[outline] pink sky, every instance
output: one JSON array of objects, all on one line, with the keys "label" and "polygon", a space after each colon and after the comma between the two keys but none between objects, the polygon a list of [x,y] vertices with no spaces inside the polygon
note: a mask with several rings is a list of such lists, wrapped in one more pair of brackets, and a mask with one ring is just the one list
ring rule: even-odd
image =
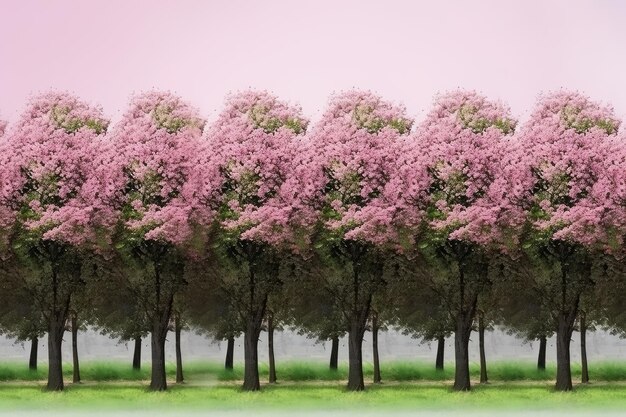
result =
[{"label": "pink sky", "polygon": [[405,103],[409,112],[420,120],[437,92],[459,87],[474,89],[507,102],[517,116],[524,120],[539,92],[563,87],[583,91],[596,99],[613,104],[619,117],[626,118],[626,1],[439,1],[379,0],[253,1],[231,0],[225,1],[124,0],[92,1],[0,0],[0,117],[14,121],[30,95],[53,88],[68,90],[102,106],[111,119],[118,120],[132,93],[154,88],[176,91],[210,117],[220,108],[227,92],[251,87],[269,90],[290,101],[300,103],[307,114],[315,120],[331,92],[353,87],[371,89],[389,99]]}]

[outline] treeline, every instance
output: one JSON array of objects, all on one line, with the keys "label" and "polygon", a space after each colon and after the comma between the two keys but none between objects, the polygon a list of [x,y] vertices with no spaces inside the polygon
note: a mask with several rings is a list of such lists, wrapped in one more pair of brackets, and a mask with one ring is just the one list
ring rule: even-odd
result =
[{"label": "treeline", "polygon": [[192,106],[171,93],[151,92],[135,97],[118,125],[110,126],[101,109],[68,94],[52,92],[32,99],[18,122],[7,130],[0,141],[0,329],[12,338],[33,341],[30,364],[35,368],[37,339],[48,334],[48,390],[63,390],[61,351],[64,332],[71,331],[74,350],[74,381],[80,381],[76,336],[81,327],[92,326],[113,337],[135,342],[134,367],[141,366],[141,340],[150,336],[152,357],[151,390],[166,390],[164,342],[169,331],[176,335],[177,381],[183,381],[180,333],[186,326],[228,342],[226,367],[232,367],[234,339],[243,334],[245,355],[244,390],[259,390],[258,341],[260,333],[267,330],[270,355],[270,382],[276,381],[273,347],[274,330],[289,327],[322,341],[332,341],[330,367],[337,367],[339,338],[348,335],[348,390],[363,390],[362,344],[365,331],[373,332],[375,382],[382,380],[376,342],[379,330],[392,327],[438,344],[436,367],[443,368],[443,340],[454,334],[455,390],[470,390],[468,347],[471,331],[479,332],[482,383],[488,381],[483,333],[496,325],[541,344],[538,367],[545,367],[546,338],[557,336],[557,390],[571,390],[570,341],[574,330],[582,332],[583,382],[588,381],[584,335],[596,326],[622,334],[626,328],[622,306],[626,281],[622,262],[626,221],[626,148],[613,110],[577,93],[561,91],[542,96],[527,122],[521,127],[505,105],[469,91],[456,91],[437,97],[425,120],[416,126],[404,109],[369,92],[351,91],[333,96],[320,120],[311,127],[299,108],[264,92],[249,91],[229,96],[217,120],[209,126]]}]

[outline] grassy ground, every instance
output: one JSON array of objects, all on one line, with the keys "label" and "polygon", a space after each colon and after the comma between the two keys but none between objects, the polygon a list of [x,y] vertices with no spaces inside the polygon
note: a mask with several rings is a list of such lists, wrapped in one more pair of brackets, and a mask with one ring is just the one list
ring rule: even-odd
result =
[{"label": "grassy ground", "polygon": [[[433,364],[423,362],[393,361],[381,364],[383,380],[400,382],[419,381],[446,381],[454,378],[454,363],[447,363],[444,372],[435,370]],[[339,381],[347,379],[347,364],[342,364],[337,371],[331,371],[325,363],[317,362],[290,361],[277,363],[277,372],[279,380],[286,381]],[[149,365],[138,371],[133,371],[127,362],[86,362],[81,364],[81,376],[84,381],[100,382],[107,381],[139,381],[149,379],[150,375]],[[489,380],[502,382],[515,381],[553,381],[556,374],[556,366],[549,364],[545,371],[538,371],[534,363],[522,362],[494,362],[488,364]],[[207,376],[220,381],[236,381],[243,379],[243,364],[236,364],[233,371],[225,371],[221,363],[197,361],[184,363],[184,370],[186,377]],[[34,381],[47,379],[47,370],[43,363],[37,372],[28,371],[26,363],[10,362],[12,363],[0,363],[0,381]],[[594,362],[590,364],[591,380],[602,381],[626,381],[626,362]],[[574,379],[580,379],[581,370],[579,364],[572,364],[572,374]],[[364,366],[364,374],[366,378],[372,378],[374,368],[367,362]],[[470,368],[471,375],[474,379],[479,377],[479,364],[473,363]],[[267,379],[268,369],[267,364],[260,364],[260,379]],[[167,375],[173,378],[175,374],[175,365],[170,362],[167,366]],[[71,378],[72,372],[71,363],[65,363],[64,370],[66,377]]]},{"label": "grassy ground", "polygon": [[[533,364],[519,363],[492,363],[490,369],[491,384],[481,385],[475,382],[471,393],[457,393],[450,391],[453,365],[448,363],[447,371],[440,373],[432,369],[432,364],[404,362],[383,363],[384,384],[371,384],[372,369],[368,364],[365,368],[367,391],[359,393],[346,392],[344,387],[347,372],[345,365],[336,372],[330,372],[324,363],[286,362],[278,366],[279,383],[274,385],[264,384],[261,392],[249,393],[240,391],[242,372],[241,366],[230,372],[224,371],[221,364],[208,362],[191,362],[185,365],[186,382],[180,386],[170,382],[170,389],[164,393],[147,393],[148,368],[135,373],[127,363],[84,363],[81,368],[84,383],[71,385],[71,365],[65,367],[68,383],[63,393],[42,392],[45,385],[45,369],[33,373],[25,369],[25,364],[6,364],[0,366],[0,410],[52,410],[109,409],[171,411],[183,409],[258,411],[279,409],[284,410],[389,410],[527,410],[626,410],[626,363],[591,363],[592,384],[578,385],[572,393],[558,393],[553,390],[554,369],[550,367],[544,372],[537,372]],[[261,366],[261,380],[267,380],[267,367]],[[168,376],[174,377],[174,367],[168,364]],[[472,365],[473,379],[478,377],[478,368]],[[574,380],[579,377],[580,370],[574,367]]]},{"label": "grassy ground", "polygon": [[14,409],[44,410],[57,409],[81,409],[170,410],[191,409],[248,410],[289,409],[347,410],[397,409],[446,410],[480,410],[484,409],[533,410],[573,410],[589,409],[624,410],[626,406],[626,386],[619,384],[596,384],[577,387],[573,393],[557,393],[552,390],[552,385],[543,382],[476,385],[471,393],[453,393],[447,383],[389,383],[369,386],[365,392],[357,393],[346,392],[342,384],[325,382],[319,383],[284,383],[263,386],[262,392],[252,393],[242,392],[236,383],[220,383],[216,385],[196,384],[192,381],[183,385],[172,384],[169,391],[164,393],[146,393],[146,385],[138,383],[85,383],[77,385],[69,384],[63,393],[42,392],[43,383],[20,384],[14,383],[0,385],[0,405],[3,410]]}]

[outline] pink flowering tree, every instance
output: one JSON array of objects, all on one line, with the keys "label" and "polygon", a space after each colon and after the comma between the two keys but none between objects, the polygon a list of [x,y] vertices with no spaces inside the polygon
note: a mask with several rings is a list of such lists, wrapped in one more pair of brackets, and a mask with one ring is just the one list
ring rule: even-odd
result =
[{"label": "pink flowering tree", "polygon": [[32,99],[3,147],[4,167],[2,171],[1,214],[3,227],[13,227],[10,244],[15,255],[23,262],[18,274],[25,290],[33,295],[32,303],[37,307],[47,326],[49,366],[47,390],[63,390],[61,347],[70,305],[77,291],[84,286],[83,261],[101,234],[95,220],[96,210],[91,203],[91,190],[88,180],[93,174],[99,136],[105,133],[108,123],[101,111],[66,93],[48,93]]},{"label": "pink flowering tree", "polygon": [[385,285],[383,275],[385,253],[397,241],[396,230],[392,225],[396,208],[388,197],[388,188],[396,166],[400,139],[409,133],[412,122],[405,114],[404,108],[392,104],[369,92],[350,91],[333,97],[321,120],[314,128],[297,163],[295,177],[299,183],[296,199],[303,218],[314,219],[317,229],[313,246],[331,266],[324,276],[324,285],[336,299],[348,326],[349,342],[349,390],[359,391],[364,389],[362,362],[362,341],[371,310],[373,296]]},{"label": "pink flowering tree", "polygon": [[626,291],[626,271],[624,267],[624,258],[626,251],[626,183],[626,132],[622,128],[617,136],[610,138],[602,170],[602,175],[598,176],[591,195],[596,204],[594,234],[598,240],[594,246],[601,251],[608,252],[606,272],[601,279],[594,280],[595,285],[593,295],[594,303],[593,307],[603,312],[603,327],[610,329],[615,334],[626,337],[626,314],[624,314],[624,295]]},{"label": "pink flowering tree", "polygon": [[[218,249],[230,265],[222,275],[220,285],[233,304],[244,326],[245,371],[243,390],[260,390],[257,351],[258,339],[266,313],[268,297],[282,285],[280,270],[284,254],[301,246],[298,224],[294,217],[293,198],[287,183],[294,175],[292,162],[297,154],[297,138],[305,133],[308,122],[302,115],[300,108],[286,104],[266,92],[247,91],[229,96],[224,110],[206,133],[206,147],[200,171],[206,180],[199,181],[204,203],[214,207],[219,214]],[[215,187],[205,185],[212,182],[215,166],[220,172],[219,196],[215,197]]]},{"label": "pink flowering tree", "polygon": [[121,120],[113,130],[110,138],[103,146],[98,170],[94,179],[99,184],[97,200],[103,208],[100,222],[111,226],[118,224],[112,237],[114,246],[128,264],[125,273],[127,285],[135,295],[135,301],[146,313],[151,332],[152,368],[150,389],[158,391],[167,389],[165,370],[165,342],[175,297],[185,285],[185,264],[199,249],[204,239],[201,226],[211,221],[211,212],[199,204],[193,181],[204,121],[198,115],[197,111],[179,98],[169,93],[150,92],[135,97]]},{"label": "pink flowering tree", "polygon": [[614,139],[620,123],[610,108],[598,104],[578,93],[560,91],[542,97],[519,135],[516,152],[513,153],[507,177],[513,180],[509,200],[525,212],[529,230],[523,246],[535,254],[549,272],[542,282],[533,284],[546,301],[556,328],[557,346],[557,374],[556,389],[567,392],[572,389],[570,362],[570,340],[580,309],[581,297],[594,286],[592,271],[597,254],[621,247],[621,238],[615,233],[623,216],[613,196],[621,189],[611,182],[622,168],[617,169],[613,159],[619,155],[619,148]]},{"label": "pink flowering tree", "polygon": [[[513,133],[516,124],[505,105],[489,100],[475,92],[458,90],[439,96],[425,120],[418,128],[399,162],[399,179],[403,212],[413,210],[413,215],[399,221],[400,226],[414,228],[415,246],[432,267],[423,283],[424,289],[439,299],[454,326],[455,344],[455,390],[470,390],[468,345],[481,293],[489,284],[489,252],[515,245],[515,239],[506,231],[510,229],[507,207],[503,203],[506,183],[502,177],[502,159],[506,153],[508,143],[507,136]],[[415,221],[421,212],[424,224]]]}]

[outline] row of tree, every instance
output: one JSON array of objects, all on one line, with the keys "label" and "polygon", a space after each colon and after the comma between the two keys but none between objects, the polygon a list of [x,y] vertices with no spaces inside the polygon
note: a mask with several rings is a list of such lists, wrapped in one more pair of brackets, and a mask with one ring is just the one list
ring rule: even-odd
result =
[{"label": "row of tree", "polygon": [[261,331],[292,324],[320,338],[334,340],[347,332],[349,349],[349,390],[363,390],[362,347],[364,332],[393,324],[437,341],[453,332],[455,341],[455,390],[470,390],[468,347],[470,333],[476,328],[482,341],[485,329],[497,321],[540,341],[555,332],[557,343],[557,390],[571,390],[570,341],[577,322],[583,334],[590,322],[622,330],[624,274],[621,267],[626,229],[626,150],[614,112],[580,94],[560,91],[543,97],[521,130],[507,108],[474,92],[456,91],[438,97],[424,121],[415,130],[404,109],[368,92],[350,91],[333,97],[319,122],[310,130],[301,110],[264,92],[249,91],[230,96],[217,120],[208,128],[195,109],[173,94],[152,92],[135,97],[121,121],[111,129],[101,110],[65,93],[48,93],[32,100],[18,122],[3,137],[0,147],[0,243],[3,328],[28,339],[48,333],[48,390],[62,390],[61,349],[63,334],[69,326],[75,336],[81,322],[92,324],[119,338],[138,340],[150,334],[152,355],[151,390],[166,390],[164,344],[170,328],[179,336],[183,324],[204,329],[227,341],[243,332],[245,356],[244,390],[259,390],[257,342]]}]

